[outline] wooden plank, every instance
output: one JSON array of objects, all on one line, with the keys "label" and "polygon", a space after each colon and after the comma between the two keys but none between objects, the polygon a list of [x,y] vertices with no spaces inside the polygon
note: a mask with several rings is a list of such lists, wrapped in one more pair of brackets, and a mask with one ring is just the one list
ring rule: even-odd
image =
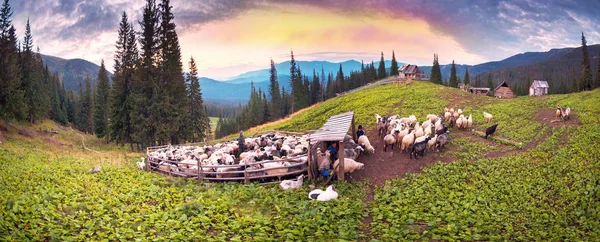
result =
[{"label": "wooden plank", "polygon": [[353,140],[357,142],[357,140],[355,128],[355,124],[354,117],[352,117],[351,125],[352,133]]},{"label": "wooden plank", "polygon": [[338,156],[339,162],[340,160],[338,167],[339,165],[339,168],[338,177],[340,181],[344,181],[345,180],[344,157],[344,148],[343,141],[342,141],[338,143],[339,150],[338,151],[339,155]]},{"label": "wooden plank", "polygon": [[310,139],[308,142],[308,148],[309,146],[307,158],[308,168],[309,172],[308,173],[308,179],[311,180],[312,180],[311,159],[312,158],[311,153],[312,148],[311,146]]}]

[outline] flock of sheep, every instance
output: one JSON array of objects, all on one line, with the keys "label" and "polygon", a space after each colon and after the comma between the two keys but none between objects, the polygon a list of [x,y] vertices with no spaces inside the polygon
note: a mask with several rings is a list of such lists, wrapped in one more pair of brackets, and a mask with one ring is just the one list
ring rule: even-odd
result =
[{"label": "flock of sheep", "polygon": [[309,148],[306,135],[299,137],[278,134],[268,134],[255,138],[245,138],[244,150],[240,151],[238,141],[231,141],[210,146],[168,146],[153,151],[148,154],[148,160],[155,162],[150,165],[162,171],[181,172],[203,170],[206,177],[226,178],[233,177],[244,177],[244,171],[248,172],[249,176],[280,176],[292,171],[303,169],[296,164],[307,161],[306,154]]},{"label": "flock of sheep", "polygon": [[[399,114],[388,117],[383,117],[376,114],[377,127],[379,137],[383,136],[385,153],[390,146],[392,150],[395,147],[400,147],[400,152],[409,151],[411,160],[413,156],[417,159],[417,155],[424,156],[425,151],[442,150],[448,141],[448,129],[445,124],[447,123],[451,127],[455,126],[460,129],[467,129],[472,127],[473,122],[471,113],[468,117],[463,115],[463,111],[460,109],[454,110],[454,108],[445,108],[443,117],[433,114],[428,115],[421,125],[413,114],[409,117],[399,118]],[[491,114],[484,112],[484,117],[490,122],[493,117]]]}]

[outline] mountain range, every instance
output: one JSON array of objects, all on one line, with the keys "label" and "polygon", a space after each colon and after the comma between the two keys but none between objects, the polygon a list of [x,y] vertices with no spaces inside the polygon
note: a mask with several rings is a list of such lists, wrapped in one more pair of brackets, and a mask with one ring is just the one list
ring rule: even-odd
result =
[{"label": "mountain range", "polygon": [[[80,82],[83,84],[85,83],[85,78],[89,77],[92,83],[95,84],[100,67],[93,63],[83,59],[65,59],[58,57],[46,55],[41,55],[43,61],[45,65],[47,65],[51,73],[58,73],[59,77],[63,82],[66,89],[78,91],[78,86]],[[112,73],[108,72],[110,78],[112,77]]]},{"label": "mountain range", "polygon": [[[505,80],[509,77],[511,82],[520,81],[526,77],[542,79],[548,76],[558,78],[557,74],[575,71],[578,73],[581,65],[581,47],[576,48],[568,48],[554,49],[544,52],[528,52],[515,55],[503,60],[488,62],[476,65],[456,65],[458,78],[463,79],[467,67],[472,80],[479,74],[493,73],[494,80]],[[223,80],[217,80],[206,77],[200,77],[200,83],[204,99],[215,102],[233,104],[244,103],[249,99],[250,89],[250,82],[254,83],[256,89],[268,91],[269,87],[269,68],[247,72],[237,76]],[[42,58],[52,72],[58,72],[67,89],[78,90],[78,82],[83,82],[86,76],[95,81],[99,69],[98,65],[82,59],[74,59],[68,60],[43,54]],[[296,61],[302,73],[312,78],[313,70],[320,76],[322,69],[327,76],[330,72],[335,76],[341,65],[345,76],[352,71],[360,71],[362,66],[360,61],[349,60],[338,63],[323,61]],[[278,73],[278,81],[281,87],[290,90],[289,78],[290,60],[275,65]],[[595,70],[597,65],[595,61],[599,57],[600,45],[591,45],[587,47]],[[451,64],[440,65],[444,81],[450,78]],[[419,67],[428,77],[431,71],[431,66],[421,66]],[[388,59],[384,64],[389,69],[391,63]],[[376,69],[379,63],[375,62]],[[549,75],[547,69],[552,71]],[[518,77],[514,76],[519,73]]]}]

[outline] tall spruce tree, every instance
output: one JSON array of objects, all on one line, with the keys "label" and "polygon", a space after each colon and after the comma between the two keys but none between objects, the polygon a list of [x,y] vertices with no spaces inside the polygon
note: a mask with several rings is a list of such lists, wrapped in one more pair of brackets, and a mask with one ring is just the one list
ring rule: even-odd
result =
[{"label": "tall spruce tree", "polygon": [[21,83],[27,109],[27,113],[28,121],[32,124],[38,119],[42,117],[47,110],[45,109],[43,101],[44,97],[43,83],[43,79],[41,71],[38,66],[39,62],[36,60],[36,56],[33,50],[33,39],[31,33],[30,23],[28,18],[26,25],[25,36],[22,45],[22,50],[20,64],[21,76],[22,80]]},{"label": "tall spruce tree", "polygon": [[438,59],[438,55],[436,54],[434,54],[434,58],[433,65],[431,71],[430,77],[430,81],[433,83],[442,85],[443,84],[442,79],[441,71]]},{"label": "tall spruce tree", "polygon": [[291,51],[290,72],[290,85],[292,89],[290,93],[292,97],[291,102],[290,113],[296,112],[295,111],[295,103],[296,99],[294,93],[299,90],[297,90],[298,88],[299,76],[297,76],[297,69],[296,62],[294,58],[293,51]]},{"label": "tall spruce tree", "polygon": [[139,42],[141,49],[140,63],[136,67],[135,76],[132,91],[134,91],[134,101],[133,110],[130,117],[134,130],[132,134],[133,139],[143,147],[152,146],[156,144],[157,138],[157,123],[161,121],[165,107],[158,107],[162,104],[158,98],[168,98],[157,95],[160,85],[160,79],[156,61],[159,58],[158,53],[158,11],[154,0],[147,0],[143,10],[142,21],[140,22],[141,30]]},{"label": "tall spruce tree", "polygon": [[189,103],[187,112],[188,112],[187,116],[189,119],[188,123],[191,130],[189,132],[190,136],[191,137],[187,138],[193,142],[203,141],[206,137],[206,130],[211,128],[206,126],[206,115],[200,85],[197,71],[197,67],[195,62],[193,58],[191,58],[189,63],[189,67],[190,71],[187,76],[187,81],[189,84],[187,98],[188,96]]},{"label": "tall spruce tree", "polygon": [[151,119],[156,121],[157,139],[162,141],[161,143],[171,142],[173,145],[185,141],[186,133],[186,129],[188,98],[186,98],[187,90],[183,75],[183,67],[180,47],[170,0],[162,0],[158,9],[160,20],[158,35],[158,54],[159,88],[154,89],[156,94],[153,98],[155,99],[156,109],[152,109],[151,116],[155,117]]},{"label": "tall spruce tree", "polygon": [[102,59],[97,79],[98,80],[96,90],[94,106],[94,132],[98,138],[105,138],[108,144],[110,139],[109,124],[109,108],[110,88],[111,90],[108,74],[103,60]]},{"label": "tall spruce tree", "polygon": [[470,86],[470,76],[468,71],[468,67],[467,66],[463,82],[466,86]]},{"label": "tall spruce tree", "polygon": [[582,43],[582,53],[583,51],[582,68],[581,79],[579,83],[580,87],[578,88],[583,91],[587,90],[591,90],[593,85],[592,78],[591,61],[590,63],[589,54],[587,48],[587,43],[584,35],[582,31],[582,37],[581,35]]},{"label": "tall spruce tree", "polygon": [[313,70],[313,79],[311,84],[310,84],[311,104],[311,105],[316,103],[320,101],[321,91],[321,84],[319,78],[319,77],[314,69]]},{"label": "tall spruce tree", "polygon": [[270,62],[270,79],[269,77],[270,83],[269,87],[270,103],[270,116],[272,120],[277,120],[281,118],[283,111],[282,104],[282,99],[281,95],[277,75],[277,71],[273,59],[271,59]]},{"label": "tall spruce tree", "polygon": [[8,0],[4,0],[0,12],[0,98],[0,120],[4,120],[7,122],[13,119],[23,119],[25,116],[26,106],[24,100],[24,91],[20,88],[22,83],[19,74],[19,55],[17,43],[16,31],[10,19],[13,13],[9,4]]},{"label": "tall spruce tree", "polygon": [[384,56],[383,52],[381,52],[381,58],[379,64],[379,66],[377,72],[377,76],[379,80],[383,79],[387,77],[387,72],[386,72]]},{"label": "tall spruce tree", "polygon": [[344,76],[344,74],[341,63],[338,71],[336,75],[335,84],[335,88],[337,92],[341,92],[345,91],[343,88]]},{"label": "tall spruce tree", "polygon": [[261,124],[268,122],[270,119],[270,115],[269,104],[268,100],[266,96],[266,92],[263,92],[262,95],[263,116],[263,118]]},{"label": "tall spruce tree", "polygon": [[390,72],[390,76],[398,76],[399,74],[399,70],[398,62],[396,60],[394,51],[393,51],[391,63]]},{"label": "tall spruce tree", "polygon": [[110,101],[110,124],[109,128],[110,132],[110,138],[118,143],[129,143],[131,151],[133,148],[133,143],[132,136],[134,129],[131,119],[134,105],[134,94],[132,91],[132,87],[134,80],[135,66],[138,62],[138,54],[136,36],[132,25],[128,22],[128,18],[125,11],[122,16],[118,33],[118,39],[116,43],[116,48],[113,81],[113,86]]},{"label": "tall spruce tree", "polygon": [[451,67],[451,73],[449,82],[449,86],[455,88],[459,87],[458,86],[458,80],[457,76],[455,63],[453,59]]},{"label": "tall spruce tree", "polygon": [[86,76],[85,84],[85,88],[83,92],[81,92],[80,101],[80,126],[81,124],[80,130],[86,133],[92,134],[94,129],[93,124],[93,112],[94,114],[93,105],[93,93],[90,79]]}]

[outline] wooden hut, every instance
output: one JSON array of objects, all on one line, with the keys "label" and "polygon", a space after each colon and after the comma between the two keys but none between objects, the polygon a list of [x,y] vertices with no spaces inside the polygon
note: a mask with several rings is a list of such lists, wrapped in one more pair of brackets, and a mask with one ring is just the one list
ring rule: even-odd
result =
[{"label": "wooden hut", "polygon": [[548,82],[547,81],[539,80],[534,80],[529,89],[529,96],[539,96],[546,95],[548,94],[549,86]]},{"label": "wooden hut", "polygon": [[487,96],[490,91],[490,88],[474,87],[469,87],[468,90],[469,92],[474,94],[483,96]]},{"label": "wooden hut", "polygon": [[[343,143],[346,135],[351,127],[354,140],[355,138],[354,111],[349,111],[351,112],[344,113],[330,117],[322,127],[314,133],[309,135],[308,139],[310,147],[308,157],[308,161],[309,179],[314,179],[318,177],[315,172],[316,166],[316,159],[314,159],[314,153],[317,147],[321,146],[325,142],[338,142],[338,158],[340,161],[344,161],[344,145]],[[343,181],[345,179],[344,162],[339,162],[339,168],[338,179]]]},{"label": "wooden hut", "polygon": [[500,98],[514,98],[515,96],[514,92],[512,91],[505,81],[504,80],[501,84],[494,89],[494,96]]}]

